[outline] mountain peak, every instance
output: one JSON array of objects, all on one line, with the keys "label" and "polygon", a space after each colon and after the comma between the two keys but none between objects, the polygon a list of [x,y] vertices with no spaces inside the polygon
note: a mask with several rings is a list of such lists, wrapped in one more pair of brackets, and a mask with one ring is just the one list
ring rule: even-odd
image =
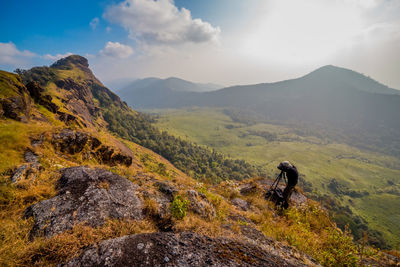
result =
[{"label": "mountain peak", "polygon": [[340,84],[341,87],[343,87],[345,83],[346,87],[347,87],[356,89],[360,91],[364,91],[372,93],[391,94],[399,94],[399,91],[388,87],[378,82],[372,78],[361,73],[354,71],[350,69],[339,67],[332,65],[327,65],[317,69],[302,77],[309,81],[313,81],[313,83],[322,84]]},{"label": "mountain peak", "polygon": [[87,69],[89,66],[88,61],[86,58],[79,55],[71,55],[56,61],[53,65],[52,63],[51,67],[59,69],[70,69],[74,66],[73,65],[78,67],[82,69]]}]

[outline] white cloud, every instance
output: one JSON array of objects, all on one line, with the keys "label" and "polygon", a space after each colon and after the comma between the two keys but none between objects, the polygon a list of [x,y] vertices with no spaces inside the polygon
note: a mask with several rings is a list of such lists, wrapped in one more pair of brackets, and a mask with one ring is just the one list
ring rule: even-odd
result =
[{"label": "white cloud", "polygon": [[112,28],[108,26],[106,28],[106,32],[109,33],[111,32]]},{"label": "white cloud", "polygon": [[24,65],[28,64],[31,59],[37,55],[27,50],[22,51],[17,48],[14,43],[10,42],[8,43],[0,43],[0,65],[8,65],[20,67]]},{"label": "white cloud", "polygon": [[99,18],[96,17],[92,19],[89,24],[92,29],[92,30],[96,29],[97,25],[98,27],[99,22]]},{"label": "white cloud", "polygon": [[70,52],[68,52],[64,54],[58,54],[54,55],[48,54],[44,55],[43,58],[49,60],[58,60],[65,57],[72,55],[74,54]]},{"label": "white cloud", "polygon": [[125,0],[124,2],[114,5],[109,6],[103,15],[109,21],[120,25],[129,31],[129,36],[133,39],[150,44],[170,44],[198,43],[218,41],[220,33],[220,28],[211,26],[213,25],[200,19],[193,19],[190,11],[184,8],[178,9],[174,4],[172,0]]},{"label": "white cloud", "polygon": [[126,58],[132,55],[134,51],[133,50],[130,46],[122,44],[118,42],[111,42],[109,41],[104,48],[105,49],[100,50],[99,54],[102,55],[109,57],[116,58]]}]

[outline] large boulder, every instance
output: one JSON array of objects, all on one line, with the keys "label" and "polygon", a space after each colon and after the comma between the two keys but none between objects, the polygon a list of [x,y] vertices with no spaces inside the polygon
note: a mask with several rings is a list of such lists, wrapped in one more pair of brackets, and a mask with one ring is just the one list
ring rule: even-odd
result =
[{"label": "large boulder", "polygon": [[50,199],[42,201],[31,206],[25,211],[25,218],[34,217],[34,225],[31,231],[31,236],[41,236],[50,237],[65,230],[72,229],[74,225],[82,223],[94,227],[104,224],[108,218],[127,219],[142,219],[143,202],[137,196],[138,186],[123,177],[102,169],[93,169],[83,166],[67,168],[62,170],[62,176],[59,180],[57,186],[59,191],[58,195]]},{"label": "large boulder", "polygon": [[257,245],[233,240],[225,238],[212,238],[188,232],[178,234],[168,233],[155,233],[131,235],[104,241],[96,246],[89,247],[78,257],[62,266],[175,266],[297,266],[282,258]]}]

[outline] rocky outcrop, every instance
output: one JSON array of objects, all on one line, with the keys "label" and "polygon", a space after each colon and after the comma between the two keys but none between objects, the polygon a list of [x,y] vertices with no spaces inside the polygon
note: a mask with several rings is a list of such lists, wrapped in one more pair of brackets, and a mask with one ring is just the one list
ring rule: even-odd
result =
[{"label": "rocky outcrop", "polygon": [[17,75],[3,71],[0,71],[0,82],[1,86],[0,91],[0,118],[3,116],[9,118],[19,121],[27,122],[29,120],[31,107],[31,103],[26,87],[22,83],[21,78]]},{"label": "rocky outcrop", "polygon": [[27,84],[26,87],[29,93],[35,102],[45,107],[50,111],[54,113],[56,113],[59,109],[59,108],[56,104],[52,102],[52,96],[43,94],[44,90],[39,84],[38,82],[32,81]]},{"label": "rocky outcrop", "polygon": [[52,143],[56,150],[60,151],[64,153],[73,154],[79,153],[84,151],[87,158],[92,156],[96,158],[103,163],[113,166],[119,164],[129,166],[132,164],[132,157],[124,154],[120,152],[115,152],[113,147],[102,145],[101,141],[94,137],[86,133],[77,131],[73,131],[68,129],[64,129],[59,133],[53,134]]},{"label": "rocky outcrop", "polygon": [[197,214],[206,219],[210,219],[215,217],[216,216],[216,212],[214,206],[210,203],[205,195],[197,192],[198,191],[192,190],[188,190],[187,192],[187,196],[190,203],[189,208],[191,211]]},{"label": "rocky outcrop", "polygon": [[58,87],[65,90],[69,92],[69,97],[67,101],[67,104],[72,107],[75,112],[81,116],[87,121],[92,122],[92,116],[96,116],[98,114],[98,110],[93,100],[93,96],[91,88],[93,82],[89,80],[82,83],[77,83],[74,79],[70,78],[58,80],[54,82]]},{"label": "rocky outcrop", "polygon": [[91,169],[87,167],[74,167],[62,169],[62,175],[57,184],[59,191],[58,195],[50,199],[42,201],[31,206],[25,211],[25,218],[34,217],[34,225],[31,231],[31,236],[41,236],[50,237],[65,230],[72,229],[74,225],[82,223],[93,227],[101,225],[109,218],[126,219],[142,219],[143,202],[137,197],[137,193],[138,186],[128,180],[108,171],[101,169]]},{"label": "rocky outcrop", "polygon": [[257,245],[224,238],[212,238],[188,232],[178,234],[168,233],[161,233],[141,234],[126,236],[101,242],[98,246],[93,246],[85,250],[81,255],[62,266],[300,266],[291,263],[283,258],[273,254]]},{"label": "rocky outcrop", "polygon": [[30,100],[22,96],[13,96],[13,97],[2,99],[0,99],[0,104],[3,116],[19,121],[26,121],[29,119],[30,105]]},{"label": "rocky outcrop", "polygon": [[64,153],[74,154],[77,153],[81,152],[85,147],[89,140],[89,135],[85,133],[81,132],[75,132],[71,130],[67,129],[61,131],[61,132],[57,134],[53,134],[53,137],[52,142],[55,148],[60,151]]}]

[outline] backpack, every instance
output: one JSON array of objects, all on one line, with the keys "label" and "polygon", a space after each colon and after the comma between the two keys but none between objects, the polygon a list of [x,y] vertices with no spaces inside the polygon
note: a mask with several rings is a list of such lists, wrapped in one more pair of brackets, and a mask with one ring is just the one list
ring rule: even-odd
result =
[{"label": "backpack", "polygon": [[285,200],[283,196],[283,192],[280,188],[276,188],[274,189],[270,189],[265,195],[265,199],[275,203],[276,206],[280,206],[284,208],[287,208],[288,204]]}]

